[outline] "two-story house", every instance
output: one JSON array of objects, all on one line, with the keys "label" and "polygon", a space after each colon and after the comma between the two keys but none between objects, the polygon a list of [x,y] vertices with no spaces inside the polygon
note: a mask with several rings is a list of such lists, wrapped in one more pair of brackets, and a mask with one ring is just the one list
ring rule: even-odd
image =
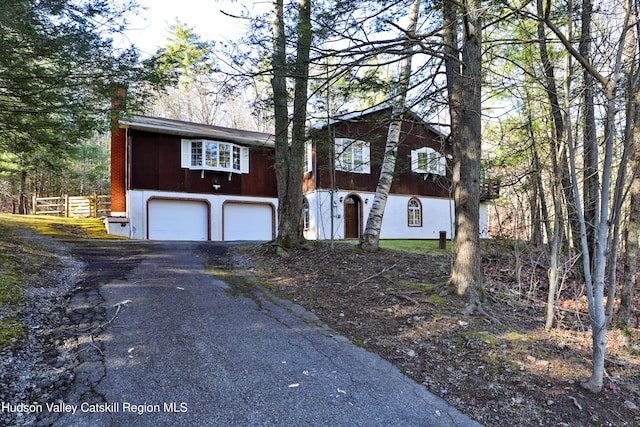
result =
[{"label": "two-story house", "polygon": [[[112,216],[105,220],[110,233],[140,239],[163,240],[270,240],[276,237],[277,195],[273,135],[146,116],[132,116],[119,121],[112,132],[111,153]],[[310,240],[361,238],[373,200],[383,159],[391,108],[381,107],[339,117],[311,129],[305,164],[303,212],[304,236]],[[448,239],[452,236],[454,213],[451,184],[452,149],[445,134],[426,123],[412,111],[404,115],[394,181],[387,201],[381,233],[382,239],[437,239],[444,230]],[[485,204],[480,206],[481,230],[486,235],[487,212]]]},{"label": "two-story house", "polygon": [[[391,107],[377,107],[358,113],[349,114],[315,126],[312,132],[312,140],[307,149],[307,158],[304,185],[304,234],[307,239],[337,239],[360,238],[363,234],[376,189],[383,159],[391,112]],[[454,216],[451,182],[452,148],[444,133],[424,122],[418,115],[410,111],[404,115],[394,179],[386,205],[380,237],[384,239],[437,239],[443,230],[449,239],[452,235]],[[482,230],[486,230],[486,207],[482,206],[480,214]]]}]

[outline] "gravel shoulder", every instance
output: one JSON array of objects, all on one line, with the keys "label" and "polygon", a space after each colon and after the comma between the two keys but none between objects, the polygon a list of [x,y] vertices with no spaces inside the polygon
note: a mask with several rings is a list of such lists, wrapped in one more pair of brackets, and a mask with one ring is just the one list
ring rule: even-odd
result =
[{"label": "gravel shoulder", "polygon": [[[41,235],[27,228],[22,228],[11,236],[12,242],[16,243],[14,255],[22,261],[24,289],[22,298],[11,314],[13,318],[27,327],[28,332],[25,338],[16,341],[16,345],[4,348],[0,354],[0,401],[9,404],[25,404],[35,408],[46,403],[58,402],[67,397],[72,389],[88,398],[91,391],[89,387],[78,387],[82,382],[88,364],[100,360],[101,344],[93,340],[93,336],[107,320],[99,290],[100,285],[114,278],[123,276],[138,263],[142,248],[133,242],[117,242],[66,236],[62,238]],[[28,409],[24,411],[5,410],[0,413],[0,425],[49,425],[57,418],[46,412],[32,411]],[[30,254],[27,260],[24,253]]]},{"label": "gravel shoulder", "polygon": [[[69,368],[75,364],[75,356],[63,342],[62,326],[65,322],[65,309],[70,294],[80,279],[84,268],[84,263],[73,256],[69,245],[54,241],[49,237],[42,236],[29,229],[23,229],[5,235],[3,240],[12,242],[12,253],[5,253],[5,257],[12,255],[26,264],[22,266],[25,284],[23,298],[13,309],[5,311],[2,317],[12,319],[26,326],[28,332],[25,339],[16,340],[15,345],[8,346],[0,351],[0,402],[25,402],[32,404],[42,399],[54,399],[58,389],[64,386],[70,379]],[[33,425],[37,418],[36,414],[1,411],[0,416],[0,425]]]}]

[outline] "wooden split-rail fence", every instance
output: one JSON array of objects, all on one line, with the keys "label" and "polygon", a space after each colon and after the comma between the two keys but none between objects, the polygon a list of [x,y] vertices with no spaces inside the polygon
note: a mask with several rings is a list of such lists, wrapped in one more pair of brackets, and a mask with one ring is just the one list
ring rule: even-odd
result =
[{"label": "wooden split-rail fence", "polygon": [[60,197],[33,197],[32,202],[32,214],[37,215],[44,215],[59,216],[77,218],[96,218],[109,215],[111,210],[110,207],[110,195],[72,196],[65,195]]}]

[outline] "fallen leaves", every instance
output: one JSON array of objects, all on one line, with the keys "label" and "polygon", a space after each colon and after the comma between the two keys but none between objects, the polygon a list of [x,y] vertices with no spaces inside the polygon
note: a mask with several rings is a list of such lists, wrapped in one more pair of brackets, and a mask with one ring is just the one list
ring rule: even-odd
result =
[{"label": "fallen leaves", "polygon": [[[578,383],[589,374],[589,335],[582,315],[565,310],[558,310],[558,328],[549,333],[543,329],[544,307],[541,303],[547,271],[534,262],[522,270],[521,294],[511,276],[509,253],[502,254],[497,250],[484,268],[489,298],[484,307],[503,324],[495,325],[478,316],[462,316],[459,311],[466,301],[453,297],[431,298],[447,280],[448,256],[384,251],[364,255],[345,245],[337,245],[335,250],[319,245],[308,251],[290,251],[287,259],[251,252],[253,273],[271,284],[277,292],[312,311],[341,334],[397,365],[401,370],[472,417],[489,426],[516,425],[592,425],[595,413],[600,425],[640,425],[640,392],[634,392],[631,387],[640,381],[640,356],[629,351],[637,342],[625,345],[613,331],[608,332],[612,360],[625,362],[608,366],[614,388],[609,387],[599,395],[584,393]],[[563,298],[572,297],[575,289],[566,279]],[[576,308],[575,304],[561,302],[559,306]]]}]

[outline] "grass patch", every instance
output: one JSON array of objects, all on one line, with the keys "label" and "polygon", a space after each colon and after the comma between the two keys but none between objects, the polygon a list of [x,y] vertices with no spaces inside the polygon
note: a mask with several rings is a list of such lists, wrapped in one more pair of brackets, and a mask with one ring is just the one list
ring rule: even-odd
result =
[{"label": "grass patch", "polygon": [[427,293],[435,292],[438,288],[438,285],[434,284],[420,283],[411,282],[406,280],[399,280],[398,285],[404,288],[410,288],[410,289]]},{"label": "grass patch", "polygon": [[380,240],[379,245],[381,248],[401,251],[413,253],[435,253],[440,254],[450,252],[452,247],[452,241],[447,240],[446,250],[439,249],[439,240],[434,240],[401,239],[397,240]]},{"label": "grass patch", "polygon": [[473,342],[482,346],[493,349],[497,347],[501,342],[500,338],[491,333],[487,331],[476,331],[472,330],[470,331],[465,331],[460,333],[461,336],[467,340],[467,342]]},{"label": "grass patch", "polygon": [[226,283],[229,287],[226,292],[230,297],[235,298],[243,296],[248,298],[255,299],[253,290],[254,288],[253,284],[244,276],[234,271],[221,269],[219,266],[215,266],[207,265],[207,273],[215,279]]},{"label": "grass patch", "polygon": [[431,294],[427,299],[428,303],[432,305],[442,309],[446,307],[448,304],[447,299],[437,294]]},{"label": "grass patch", "polygon": [[514,343],[518,343],[522,342],[527,343],[535,341],[529,336],[520,332],[516,331],[508,331],[510,332],[506,332],[501,336],[504,340],[509,341]]},{"label": "grass patch", "polygon": [[42,235],[65,237],[77,237],[101,239],[123,239],[122,237],[107,234],[106,229],[102,220],[94,218],[71,218],[48,216],[22,215],[0,214],[0,224],[11,227],[19,227],[31,229]]},{"label": "grass patch", "polygon": [[10,346],[15,349],[20,346],[20,342],[27,337],[28,331],[26,325],[14,319],[9,318],[0,319],[0,350]]},{"label": "grass patch", "polygon": [[5,269],[3,265],[3,270],[0,274],[0,306],[6,306],[14,310],[22,297],[22,288],[23,284],[21,280],[13,274],[5,272]]},{"label": "grass patch", "polygon": [[[399,251],[422,254],[427,253],[439,254],[440,255],[451,251],[452,247],[452,242],[447,240],[446,250],[439,249],[439,241],[436,239],[429,240],[423,239],[387,239],[379,241],[379,247],[383,249]],[[355,239],[346,239],[342,240],[335,240],[333,244],[340,245],[349,245],[353,246],[354,250],[363,253],[363,251],[359,249],[359,240]],[[328,241],[319,241],[323,244],[328,244]],[[320,244],[316,242],[310,241],[311,244]]]}]

